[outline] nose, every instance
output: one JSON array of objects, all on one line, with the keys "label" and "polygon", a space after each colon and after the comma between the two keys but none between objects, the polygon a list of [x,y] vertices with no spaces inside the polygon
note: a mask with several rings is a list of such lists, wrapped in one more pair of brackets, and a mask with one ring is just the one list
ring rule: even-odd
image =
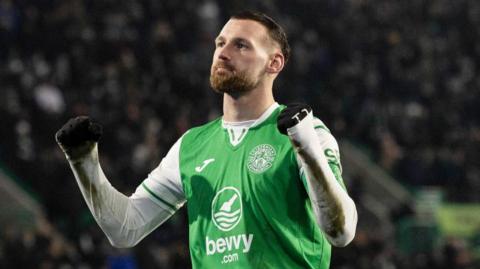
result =
[{"label": "nose", "polygon": [[218,57],[220,59],[224,61],[228,61],[230,58],[224,54],[222,53],[220,53]]},{"label": "nose", "polygon": [[220,48],[218,48],[218,57],[220,60],[227,61],[231,59],[228,49],[228,46],[224,46]]}]

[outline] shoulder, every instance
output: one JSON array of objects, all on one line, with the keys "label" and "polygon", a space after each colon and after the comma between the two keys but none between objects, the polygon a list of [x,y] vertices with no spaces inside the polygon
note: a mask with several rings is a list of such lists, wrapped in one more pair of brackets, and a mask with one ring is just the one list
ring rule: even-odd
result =
[{"label": "shoulder", "polygon": [[217,127],[221,125],[221,117],[219,117],[219,118],[199,126],[194,127],[188,130],[184,135],[187,136],[196,136],[200,135],[205,134],[212,131],[217,129]]},{"label": "shoulder", "polygon": [[337,141],[325,124],[318,118],[314,118],[313,124],[317,135],[320,139],[321,146],[325,156],[329,162],[329,164],[336,164],[339,168],[341,174],[342,168],[340,158],[340,151],[339,146]]},{"label": "shoulder", "polygon": [[338,151],[339,147],[337,141],[333,135],[330,130],[323,121],[316,117],[314,117],[313,124],[314,127],[318,137],[319,137],[322,145],[322,148],[327,149],[327,148],[332,149]]},{"label": "shoulder", "polygon": [[221,130],[221,117],[218,118],[203,125],[202,125],[194,127],[190,129],[183,135],[182,140],[182,145],[191,143],[194,141],[202,141],[202,139],[206,139],[213,134]]},{"label": "shoulder", "polygon": [[321,120],[315,116],[314,115],[313,123],[314,127],[316,130],[320,129],[326,132],[327,133],[331,134],[331,132],[322,120]]}]

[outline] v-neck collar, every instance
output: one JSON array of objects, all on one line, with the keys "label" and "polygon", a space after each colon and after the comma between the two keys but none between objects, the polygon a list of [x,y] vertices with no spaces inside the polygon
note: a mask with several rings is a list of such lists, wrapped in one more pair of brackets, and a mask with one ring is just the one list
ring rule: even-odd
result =
[{"label": "v-neck collar", "polygon": [[[221,123],[223,130],[224,128],[226,143],[235,151],[245,140],[248,135],[250,129],[257,127],[267,120],[272,114],[279,106],[279,104],[275,102],[256,120],[252,120],[240,122],[225,122],[222,117]],[[235,128],[237,131],[237,133],[240,133],[239,141],[235,144]]]}]

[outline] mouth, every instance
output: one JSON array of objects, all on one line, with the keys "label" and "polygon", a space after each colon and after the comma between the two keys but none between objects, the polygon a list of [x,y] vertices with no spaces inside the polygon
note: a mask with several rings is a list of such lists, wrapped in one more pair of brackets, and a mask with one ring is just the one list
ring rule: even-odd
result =
[{"label": "mouth", "polygon": [[215,69],[215,73],[219,74],[220,75],[225,74],[232,73],[232,71],[230,69],[222,67],[219,67]]},{"label": "mouth", "polygon": [[216,65],[214,68],[215,71],[221,73],[229,72],[233,72],[234,70],[235,69],[231,66],[223,64],[218,64],[220,65]]}]

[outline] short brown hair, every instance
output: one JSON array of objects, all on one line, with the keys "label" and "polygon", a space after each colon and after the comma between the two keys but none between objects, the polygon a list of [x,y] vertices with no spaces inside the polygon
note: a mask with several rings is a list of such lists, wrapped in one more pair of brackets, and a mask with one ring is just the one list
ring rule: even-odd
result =
[{"label": "short brown hair", "polygon": [[242,11],[235,14],[230,17],[230,19],[251,20],[258,22],[267,28],[269,35],[273,40],[279,44],[286,63],[290,56],[290,46],[287,39],[287,36],[283,28],[270,17],[263,13],[251,11]]}]

